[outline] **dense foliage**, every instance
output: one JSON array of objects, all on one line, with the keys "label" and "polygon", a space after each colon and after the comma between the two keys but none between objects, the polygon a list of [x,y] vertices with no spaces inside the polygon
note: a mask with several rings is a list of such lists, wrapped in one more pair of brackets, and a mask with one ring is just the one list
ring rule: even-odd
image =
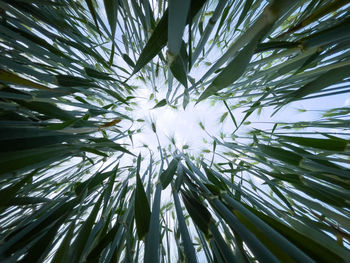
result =
[{"label": "dense foliage", "polygon": [[[331,101],[335,95],[343,94],[345,100],[349,93],[350,61],[350,1],[342,0],[267,1],[257,0],[236,1],[214,0],[169,1],[129,0],[31,0],[0,0],[0,262],[184,262],[350,262],[350,230],[349,107],[342,104],[323,112],[318,119],[294,122],[271,122],[263,129],[253,128],[254,114],[266,111],[273,114],[297,101],[327,98]],[[155,107],[185,108],[192,100],[199,104],[212,100],[225,105],[226,111],[219,120],[232,122],[232,132],[221,136],[208,134],[213,148],[197,155],[183,147],[160,145],[143,149],[133,147],[133,136],[143,132],[144,120],[134,118],[140,86],[149,88]],[[156,123],[150,123],[154,136],[158,136]],[[251,124],[249,133],[240,131]]]}]

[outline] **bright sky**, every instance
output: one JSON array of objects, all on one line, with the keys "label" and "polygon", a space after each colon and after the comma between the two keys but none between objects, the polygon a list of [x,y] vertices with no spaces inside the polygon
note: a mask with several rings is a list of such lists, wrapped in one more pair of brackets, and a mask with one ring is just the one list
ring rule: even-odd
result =
[{"label": "bright sky", "polygon": [[[228,137],[234,129],[234,125],[228,115],[222,124],[219,119],[227,110],[222,102],[217,102],[212,106],[210,100],[203,101],[196,105],[191,101],[185,110],[180,106],[176,110],[167,105],[159,108],[153,109],[155,102],[148,99],[151,93],[150,89],[141,87],[136,94],[141,98],[136,101],[140,105],[135,108],[134,114],[135,118],[143,119],[146,121],[139,124],[143,131],[133,137],[135,147],[146,144],[155,152],[157,148],[157,143],[156,138],[151,128],[151,121],[155,122],[162,147],[166,149],[171,142],[169,138],[174,138],[177,146],[181,150],[182,146],[186,145],[190,146],[188,150],[195,155],[199,154],[203,149],[212,149],[211,141],[206,133],[199,125],[200,121],[205,127],[208,133],[220,139],[220,133],[225,133]],[[260,115],[253,114],[248,119],[252,124],[240,128],[242,135],[253,128],[266,129],[271,129],[273,125],[276,121],[285,122],[291,122],[316,120],[322,116],[322,110],[324,110],[349,104],[350,98],[350,94],[345,95],[343,94],[334,96],[308,100],[300,101],[289,104],[280,110],[275,116],[271,117],[273,109],[269,108],[263,109]],[[239,110],[234,110],[233,113],[238,123],[245,115]],[[298,109],[308,110],[305,112],[299,112]],[[159,99],[163,98],[160,92]],[[207,142],[202,139],[207,138]]]},{"label": "bright sky", "polygon": [[[199,123],[202,122],[205,127],[214,134],[219,134],[220,129],[219,120],[220,117],[225,111],[224,105],[218,105],[214,108],[206,101],[195,106],[193,102],[190,103],[185,110],[180,106],[176,110],[167,105],[163,107],[152,109],[156,102],[145,99],[139,99],[139,110],[134,113],[139,118],[145,119],[146,121],[143,125],[144,129],[142,133],[135,136],[134,140],[151,145],[156,142],[154,134],[151,129],[151,119],[156,125],[158,134],[163,148],[169,144],[169,139],[173,137],[178,147],[180,148],[185,145],[189,145],[194,152],[198,152],[203,146],[203,142],[202,138],[206,133],[200,128]],[[149,90],[142,88],[138,91],[147,98],[150,96]]]}]

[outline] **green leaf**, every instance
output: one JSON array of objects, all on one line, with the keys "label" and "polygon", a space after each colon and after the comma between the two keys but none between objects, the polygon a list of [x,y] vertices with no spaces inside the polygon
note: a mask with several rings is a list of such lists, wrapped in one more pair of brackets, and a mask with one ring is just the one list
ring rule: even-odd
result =
[{"label": "green leaf", "polygon": [[222,217],[228,224],[233,231],[237,232],[242,239],[258,260],[262,262],[280,262],[259,240],[259,239],[245,227],[221,201],[214,199],[212,202],[214,206],[218,211]]},{"label": "green leaf", "polygon": [[187,1],[183,2],[174,0],[170,0],[168,6],[168,32],[167,30],[168,36],[167,35],[168,43],[168,51],[171,55],[175,57],[179,54],[182,42],[183,33],[186,23],[191,1]]},{"label": "green leaf", "polygon": [[259,35],[255,37],[252,41],[245,46],[220,73],[200,96],[198,99],[197,103],[215,94],[219,91],[234,83],[245,71],[247,66],[249,63],[253,54],[255,48],[261,36]]},{"label": "green leaf", "polygon": [[19,171],[24,171],[44,167],[44,166],[59,160],[63,159],[69,155],[67,148],[63,147],[49,147],[51,148],[34,149],[12,152],[0,153],[0,174],[4,174]]},{"label": "green leaf", "polygon": [[263,214],[255,209],[249,208],[251,207],[246,206],[249,210],[272,227],[277,231],[282,234],[292,242],[295,244],[302,250],[310,256],[317,262],[329,262],[330,260],[341,261],[345,262],[347,258],[345,258],[333,250],[328,247],[323,245],[321,240],[313,240],[312,237],[307,234],[307,232],[301,232],[297,231],[284,223],[281,222],[272,217]]},{"label": "green leaf", "polygon": [[348,143],[348,141],[340,139],[323,139],[319,138],[301,137],[281,136],[277,136],[283,141],[285,141],[295,143],[299,145],[304,146],[330,151],[344,152],[346,150]]},{"label": "green leaf", "polygon": [[294,31],[299,30],[304,27],[305,27],[313,22],[314,22],[326,15],[339,9],[343,6],[349,3],[349,1],[347,0],[340,0],[332,2],[331,2],[324,5],[320,8],[318,9],[306,18],[301,21],[296,25],[290,29],[289,29],[287,33],[293,32]]},{"label": "green leaf", "polygon": [[226,240],[225,241],[217,228],[213,222],[211,222],[209,227],[210,231],[210,232],[213,236],[213,238],[215,241],[215,243],[220,251],[222,256],[226,263],[227,262],[237,262],[237,260],[232,250],[227,243],[228,243]]},{"label": "green leaf", "polygon": [[261,151],[265,154],[280,161],[285,162],[292,165],[299,166],[303,158],[299,155],[290,151],[275,147],[272,146],[259,144],[258,146]]},{"label": "green leaf", "polygon": [[[143,49],[137,61],[132,74],[136,73],[155,57],[162,49],[166,44],[168,40],[168,9],[167,9],[158,23],[146,45]],[[207,1],[204,0],[195,0],[191,1],[191,5],[189,15],[192,19]]]},{"label": "green leaf", "polygon": [[139,240],[143,240],[147,233],[148,233],[149,229],[151,214],[149,204],[142,182],[140,178],[139,172],[140,168],[141,157],[139,154],[137,161],[136,185],[135,196],[135,201],[134,208],[136,227]]},{"label": "green leaf", "polygon": [[116,30],[117,18],[117,13],[119,2],[120,1],[108,0],[104,0],[104,4],[107,17],[111,30],[112,46],[112,50],[109,63],[110,65],[113,64],[113,58],[115,49],[115,45],[114,42]]},{"label": "green leaf", "polygon": [[58,85],[65,87],[69,87],[88,86],[94,86],[94,85],[91,80],[79,77],[67,75],[56,75],[55,77]]},{"label": "green leaf", "polygon": [[159,178],[162,185],[163,190],[169,185],[172,180],[177,169],[178,164],[179,160],[176,158],[174,158],[170,163],[167,169],[161,173]]},{"label": "green leaf", "polygon": [[[67,213],[71,211],[73,207],[77,204],[78,199],[74,199],[67,202],[66,199],[51,209],[51,207],[44,206],[42,209],[46,212],[43,214],[34,221],[31,221],[16,228],[16,231],[6,238],[6,242],[0,247],[0,253],[2,256],[6,255],[10,255],[18,249],[22,249],[27,246],[29,242],[33,241],[36,237],[36,235],[47,231],[51,224],[57,220],[67,217]],[[40,213],[44,212],[39,210]]]},{"label": "green leaf", "polygon": [[179,228],[184,245],[184,251],[186,256],[186,260],[191,263],[196,263],[197,261],[196,255],[192,240],[191,239],[189,233],[181,207],[180,201],[178,196],[177,191],[173,191],[174,205],[175,203],[176,212],[179,223]]},{"label": "green leaf", "polygon": [[20,85],[34,88],[39,89],[47,90],[51,90],[51,89],[43,85],[39,84],[27,79],[21,77],[13,73],[5,71],[1,69],[0,70],[0,79],[1,81],[5,81],[10,83]]},{"label": "green leaf", "polygon": [[89,77],[105,80],[109,80],[113,81],[116,79],[113,79],[113,78],[109,76],[109,74],[102,72],[99,71],[91,68],[89,67],[84,67],[84,70],[87,76],[88,75]]},{"label": "green leaf", "polygon": [[90,147],[81,147],[80,149],[84,152],[89,152],[100,156],[107,157],[108,157],[108,155],[102,152]]},{"label": "green leaf", "polygon": [[224,104],[226,108],[229,112],[231,118],[236,128],[238,127],[237,124],[237,123],[231,110],[227,104],[225,100],[223,100]]},{"label": "green leaf", "polygon": [[96,219],[98,213],[100,209],[101,203],[103,199],[105,191],[99,196],[99,197],[87,219],[84,221],[80,229],[74,242],[71,247],[71,259],[69,259],[73,262],[78,262],[82,260],[84,256],[83,252],[91,232]]},{"label": "green leaf", "polygon": [[234,212],[238,219],[250,229],[262,242],[272,252],[283,262],[293,262],[294,259],[297,262],[312,262],[314,261],[310,258],[284,237],[283,236],[257,217],[237,201],[225,194],[223,199],[230,204],[235,210]]},{"label": "green leaf", "polygon": [[54,225],[37,241],[33,244],[32,244],[25,257],[18,262],[40,262],[44,260],[46,256],[49,252],[48,248],[49,249],[56,235],[58,230],[63,224],[64,218],[60,219],[61,220],[56,221]]},{"label": "green leaf", "polygon": [[221,16],[221,17],[217,30],[215,37],[216,39],[218,35],[227,18],[227,16],[229,13],[230,8],[231,10],[232,4],[231,4],[227,6],[224,10]]},{"label": "green leaf", "polygon": [[277,49],[286,49],[296,47],[300,44],[298,42],[280,41],[268,41],[270,42],[266,42],[258,44],[256,49],[255,52],[256,53]]},{"label": "green leaf", "polygon": [[157,184],[153,203],[152,207],[152,211],[150,223],[149,228],[149,232],[146,238],[145,247],[144,262],[147,263],[159,263],[159,256],[160,234],[160,211],[161,195],[162,189],[160,184]]},{"label": "green leaf", "polygon": [[251,7],[253,3],[253,0],[246,0],[244,4],[244,6],[240,16],[238,20],[236,25],[235,29],[236,31],[239,26],[240,26],[247,14],[250,10]]},{"label": "green leaf", "polygon": [[203,204],[202,204],[189,193],[185,192],[186,191],[181,191],[182,197],[187,210],[189,214],[194,222],[205,235],[208,236],[209,234],[209,226],[210,222],[212,219],[212,217],[209,211],[205,208]]},{"label": "green leaf", "polygon": [[135,64],[127,54],[122,54],[122,57],[126,63],[130,66],[134,68],[135,66]]},{"label": "green leaf", "polygon": [[217,177],[214,171],[209,168],[208,168],[206,164],[202,162],[202,165],[208,178],[211,183],[215,185],[218,189],[225,191],[227,191],[228,190],[227,185],[220,179],[222,178]]},{"label": "green leaf", "polygon": [[65,236],[57,250],[52,260],[52,263],[62,263],[67,262],[69,254],[69,249],[70,243],[73,238],[74,232],[76,225],[74,220],[69,227],[69,228]]},{"label": "green leaf", "polygon": [[332,69],[321,75],[314,80],[308,83],[295,91],[291,92],[286,98],[287,102],[288,102],[300,99],[306,96],[320,91],[325,88],[338,83],[350,76],[350,66],[343,66],[343,67]]},{"label": "green leaf", "polygon": [[[176,79],[187,89],[187,72],[185,63],[183,60],[181,55],[178,55],[171,59],[173,61],[169,62],[171,63],[170,67],[171,71]],[[168,57],[173,55],[169,55],[168,53]]]},{"label": "green leaf", "polygon": [[158,23],[146,45],[143,49],[137,61],[132,74],[135,74],[149,62],[159,53],[166,44],[167,40],[168,28],[168,10],[166,10]]},{"label": "green leaf", "polygon": [[15,197],[10,200],[6,205],[7,206],[18,206],[29,205],[33,205],[41,203],[51,202],[52,200],[47,198],[39,197],[31,197],[28,196],[24,197]]},{"label": "green leaf", "polygon": [[85,189],[87,189],[89,193],[99,185],[106,179],[112,176],[115,172],[116,171],[108,171],[110,172],[98,173],[96,174],[85,181],[81,183],[80,182],[78,183],[77,184],[74,190],[76,195],[78,196],[82,194]]},{"label": "green leaf", "polygon": [[153,109],[165,106],[166,104],[167,106],[167,102],[166,99],[163,99],[157,103],[153,108]]},{"label": "green leaf", "polygon": [[100,36],[101,34],[101,33],[99,29],[98,23],[96,17],[97,15],[95,9],[93,5],[93,0],[85,0],[89,9],[90,12],[92,16],[96,27],[98,32],[99,32]]},{"label": "green leaf", "polygon": [[16,183],[1,190],[0,193],[0,207],[1,207],[8,204],[16,195],[19,190],[27,183],[33,178],[31,177],[35,174],[35,170],[34,172],[30,173],[23,178],[23,179]]},{"label": "green leaf", "polygon": [[228,114],[228,112],[225,112],[220,118],[220,123],[223,123],[226,118]]},{"label": "green leaf", "polygon": [[110,230],[91,251],[86,258],[87,262],[96,262],[102,251],[104,250],[106,246],[112,242],[119,229],[121,224],[118,222],[116,222],[112,228]]},{"label": "green leaf", "polygon": [[22,101],[17,101],[17,103],[24,107],[25,107],[33,111],[40,112],[38,113],[44,114],[48,117],[54,119],[56,118],[64,121],[68,121],[74,119],[74,116],[68,111],[66,111],[58,107],[54,104],[53,103],[41,102],[34,101],[30,102]]}]

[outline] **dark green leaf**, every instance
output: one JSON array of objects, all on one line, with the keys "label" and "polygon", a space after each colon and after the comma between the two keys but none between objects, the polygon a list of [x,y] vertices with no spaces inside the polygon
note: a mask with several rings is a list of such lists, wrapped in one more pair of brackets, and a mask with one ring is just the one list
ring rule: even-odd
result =
[{"label": "dark green leaf", "polygon": [[167,106],[167,102],[166,99],[163,99],[157,103],[153,108],[153,109],[165,106],[166,104]]},{"label": "dark green leaf", "polygon": [[135,201],[135,205],[134,203],[135,212],[134,210],[135,215],[136,227],[139,240],[143,240],[149,229],[151,214],[149,204],[142,182],[140,178],[139,172],[140,168],[141,156],[139,155],[137,162],[136,184]]},{"label": "dark green leaf", "polygon": [[159,178],[162,185],[163,190],[169,185],[172,180],[175,173],[176,172],[179,160],[176,158],[174,158],[170,163],[167,169],[161,173]]}]

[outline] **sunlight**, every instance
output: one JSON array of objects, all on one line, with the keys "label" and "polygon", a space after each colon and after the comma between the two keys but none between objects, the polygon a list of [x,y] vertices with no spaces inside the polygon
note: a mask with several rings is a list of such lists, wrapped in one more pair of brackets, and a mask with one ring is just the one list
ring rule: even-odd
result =
[{"label": "sunlight", "polygon": [[[177,149],[181,151],[183,149],[194,154],[198,154],[204,149],[212,148],[209,143],[202,139],[208,137],[208,133],[216,136],[223,132],[223,130],[233,129],[231,122],[227,126],[220,123],[220,118],[225,111],[225,106],[221,103],[216,103],[214,108],[209,101],[204,101],[196,105],[191,101],[186,108],[178,107],[176,109],[167,105],[157,108],[152,108],[156,105],[155,101],[148,99],[152,93],[146,89],[138,89],[138,95],[137,105],[133,113],[135,119],[141,119],[145,121],[140,123],[138,127],[142,129],[142,133],[136,134],[133,138],[135,147],[141,146],[145,144],[149,145],[152,150],[156,150],[157,144],[156,137],[151,128],[152,122],[155,123],[161,146],[171,145],[174,141]],[[198,123],[202,123],[206,130],[205,132]]]}]

